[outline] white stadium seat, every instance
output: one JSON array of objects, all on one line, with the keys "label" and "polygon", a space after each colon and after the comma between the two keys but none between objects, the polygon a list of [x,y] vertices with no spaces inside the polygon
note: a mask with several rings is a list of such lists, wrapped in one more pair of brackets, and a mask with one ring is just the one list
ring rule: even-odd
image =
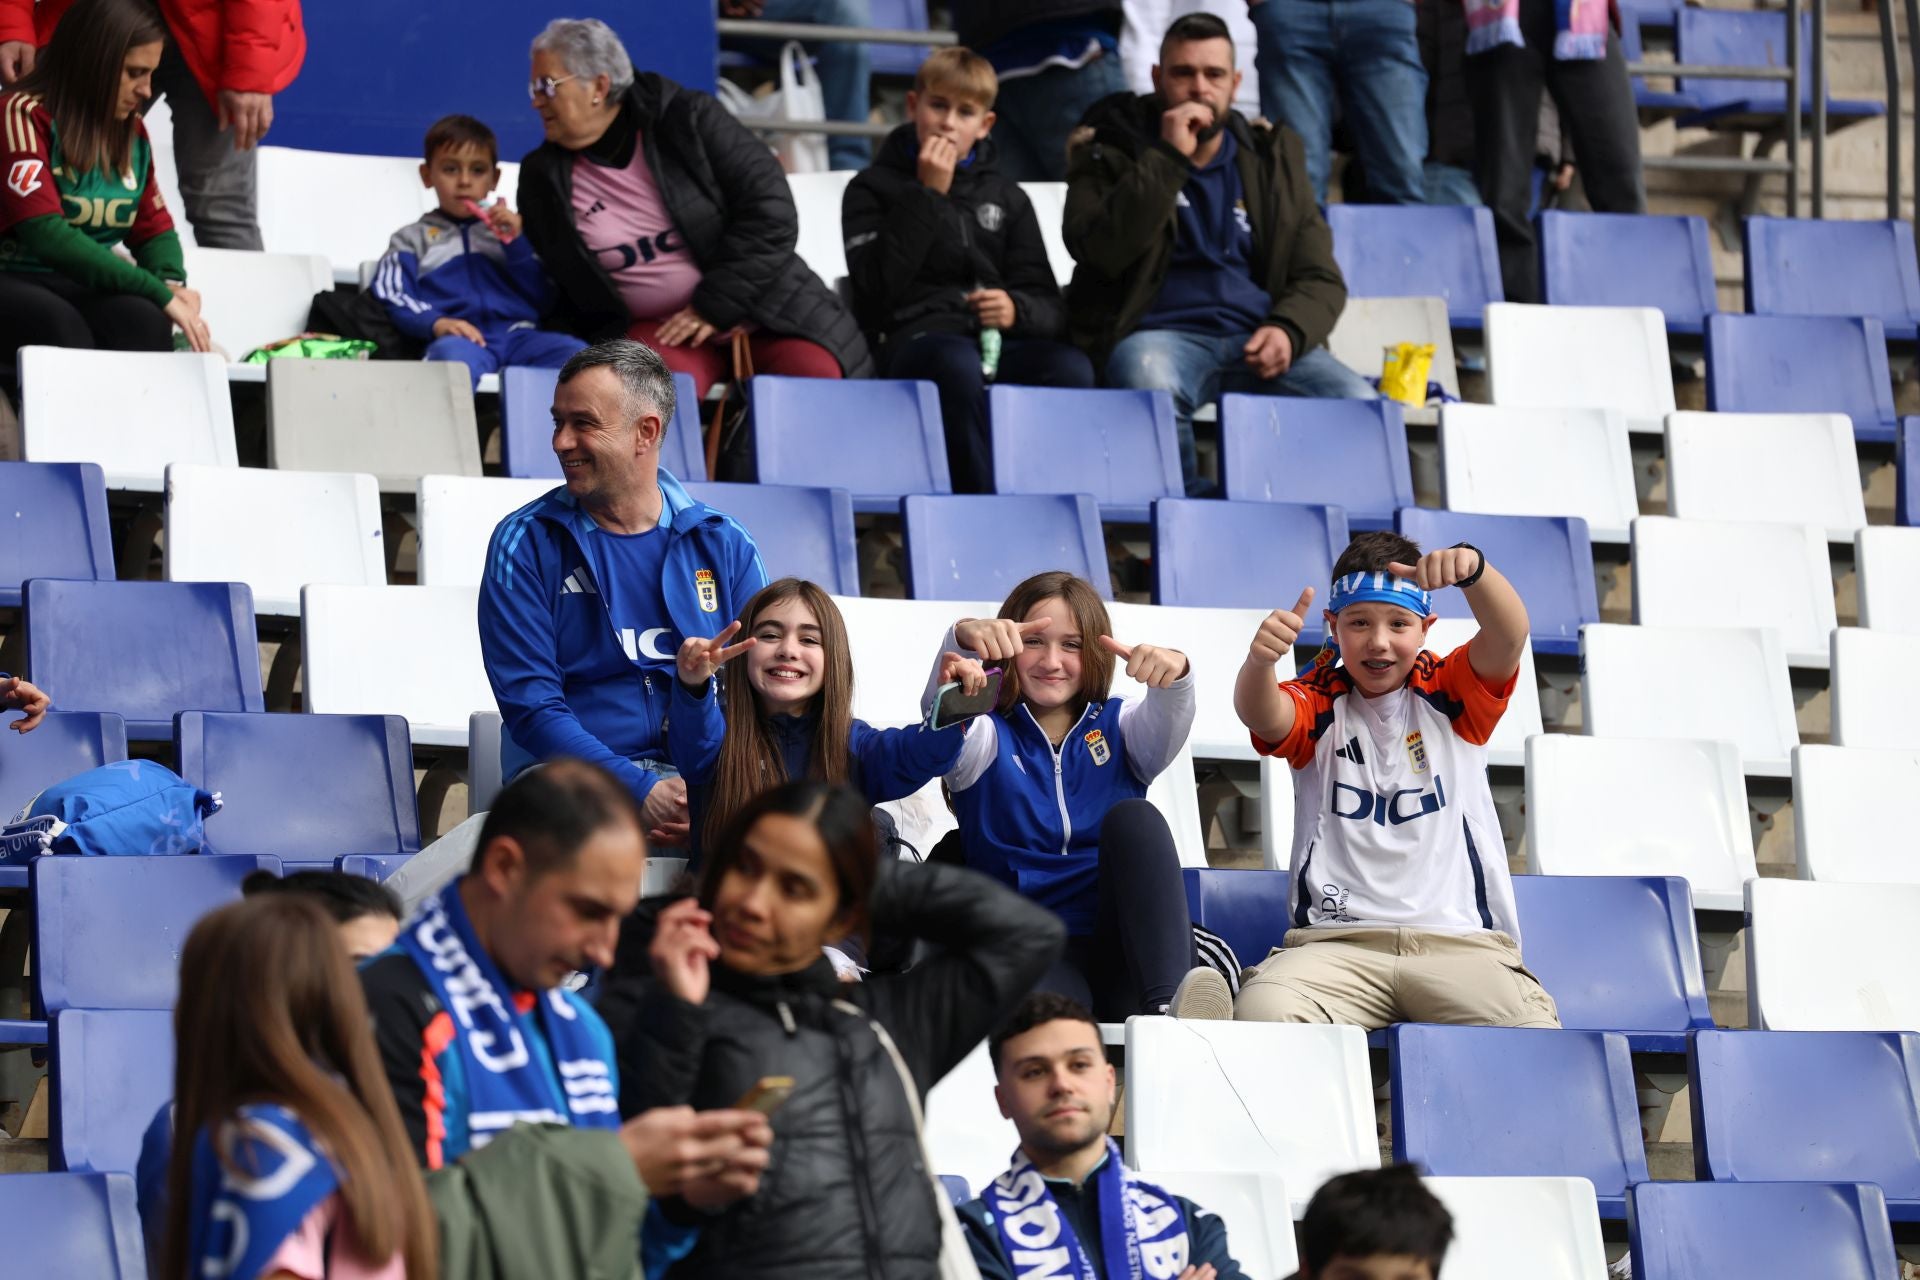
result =
[{"label": "white stadium seat", "polygon": [[1829,664],[1829,636],[1836,624],[1835,601],[1825,531],[1814,524],[1784,524],[1643,517],[1633,523],[1632,576],[1633,612],[1636,623],[1655,626],[1770,627],[1778,631],[1790,665],[1823,670]]},{"label": "white stadium seat", "polygon": [[1631,432],[1662,433],[1666,415],[1676,410],[1665,320],[1655,308],[1548,306],[1492,302],[1484,310],[1490,403],[1509,408],[1609,408],[1621,411]]},{"label": "white stadium seat", "polygon": [[1590,624],[1582,628],[1581,685],[1585,732],[1593,736],[1726,739],[1738,747],[1746,776],[1790,777],[1789,755],[1799,738],[1786,656],[1777,630],[1751,628],[1634,626]]},{"label": "white stadium seat", "polygon": [[488,545],[495,529],[506,516],[556,488],[552,479],[514,479],[495,477],[428,475],[420,477],[417,490],[418,582],[424,586],[479,586],[483,578]]},{"label": "white stadium seat", "polygon": [[1818,525],[1833,541],[1848,541],[1867,523],[1851,418],[1843,414],[1763,414],[1680,412],[1667,416],[1668,513],[1685,520],[1763,521]]},{"label": "white stadium seat", "polygon": [[202,313],[212,340],[236,364],[254,349],[306,332],[314,294],[332,289],[334,282],[331,264],[322,256],[190,247],[184,255],[190,285],[202,295]]},{"label": "white stadium seat", "polygon": [[1297,1218],[1314,1190],[1333,1175],[1380,1164],[1365,1032],[1360,1027],[1193,1021],[1151,1016],[1129,1018],[1125,1036],[1127,1083],[1124,1096],[1127,1162],[1150,1177],[1169,1171],[1272,1173],[1284,1179]]},{"label": "white stadium seat", "polygon": [[1606,1253],[1594,1187],[1587,1179],[1574,1177],[1426,1177],[1423,1182],[1452,1214],[1454,1237],[1445,1259],[1444,1275],[1469,1280],[1607,1280]]},{"label": "white stadium seat", "polygon": [[1920,927],[1920,885],[1835,883],[1761,878],[1748,882],[1747,907],[1750,923],[1747,946],[1750,1024],[1754,1029],[1822,1031],[1843,1030],[1920,1031],[1920,971],[1913,963],[1913,940]]},{"label": "white stadium seat", "polygon": [[482,467],[471,384],[465,366],[449,362],[277,360],[267,367],[268,454],[273,467],[290,470],[360,470],[374,473],[383,493],[414,493],[421,476],[435,474],[480,476]]},{"label": "white stadium seat", "polygon": [[1057,283],[1063,290],[1070,282],[1075,264],[1065,245],[1063,233],[1067,186],[1066,182],[1027,182],[1020,184],[1031,202]]},{"label": "white stadium seat", "polygon": [[1914,588],[1920,581],[1920,529],[1876,526],[1861,529],[1855,539],[1860,625],[1869,629],[1915,633],[1920,631],[1920,595]]},{"label": "white stadium seat", "polygon": [[409,586],[310,586],[301,593],[305,707],[311,712],[401,714],[408,718],[415,746],[467,746],[472,713],[497,709],[482,661],[477,622],[478,588]]},{"label": "white stadium seat", "polygon": [[1593,542],[1626,542],[1638,508],[1625,416],[1613,409],[1514,409],[1465,403],[1444,405],[1439,412],[1439,440],[1443,504],[1449,510],[1500,515],[1577,516],[1586,519]]},{"label": "white stadium seat", "polygon": [[1920,845],[1916,845],[1903,806],[1889,799],[1920,794],[1920,748],[1880,750],[1826,745],[1802,745],[1793,754],[1793,806],[1798,869],[1802,879],[1842,882],[1920,884]]},{"label": "white stadium seat", "polygon": [[1192,749],[1184,746],[1171,764],[1149,786],[1145,797],[1167,821],[1181,867],[1203,868],[1209,866],[1206,854],[1206,837],[1200,821]]},{"label": "white stadium seat", "polygon": [[1757,874],[1739,752],[1731,743],[1707,740],[1587,737],[1569,734],[1541,734],[1528,739],[1526,770],[1527,870],[1533,875],[1677,876],[1689,881],[1696,909],[1742,911],[1745,881]]},{"label": "white stadium seat", "polygon": [[1188,1198],[1200,1211],[1219,1217],[1226,1228],[1228,1249],[1248,1280],[1289,1280],[1300,1266],[1292,1225],[1289,1193],[1284,1179],[1274,1174],[1247,1172],[1169,1171],[1142,1175],[1168,1192]]},{"label": "white stadium seat", "polygon": [[924,1106],[926,1146],[934,1162],[934,1174],[963,1176],[976,1195],[1009,1167],[1020,1139],[1012,1122],[1001,1115],[994,1094],[997,1079],[984,1040],[926,1093]]},{"label": "white stadium seat", "polygon": [[[1489,765],[1515,767],[1525,764],[1527,739],[1544,731],[1533,650],[1531,644],[1523,646],[1514,690],[1506,710],[1487,745]],[[1444,656],[1467,642],[1480,629],[1476,620],[1443,618],[1435,621],[1429,631],[1425,649]]]},{"label": "white stadium seat", "polygon": [[798,221],[797,254],[831,290],[837,281],[848,274],[845,256],[842,211],[843,194],[857,171],[833,170],[819,173],[790,174],[787,179],[795,204]]},{"label": "white stadium seat", "polygon": [[[1123,643],[1148,643],[1175,649],[1188,656],[1195,684],[1196,714],[1189,741],[1197,759],[1256,760],[1249,733],[1233,709],[1233,686],[1252,639],[1267,611],[1255,609],[1224,609],[1115,603],[1107,605],[1116,638]],[[1140,695],[1145,688],[1125,675],[1123,662],[1117,664],[1111,693],[1130,699]],[[1292,653],[1277,666],[1277,678],[1284,681],[1296,674]]]},{"label": "white stadium seat", "polygon": [[1445,299],[1434,297],[1349,297],[1327,341],[1328,350],[1345,365],[1369,379],[1381,376],[1386,348],[1402,343],[1431,344],[1435,349],[1427,379],[1440,385],[1449,395],[1459,397],[1457,364]]},{"label": "white stadium seat", "polygon": [[1855,628],[1836,628],[1832,634],[1832,742],[1839,746],[1877,748],[1920,748],[1920,635]]},{"label": "white stadium seat", "polygon": [[352,473],[280,472],[253,468],[217,467],[181,463],[167,467],[164,555],[166,579],[174,582],[243,581],[252,589],[256,614],[297,617],[302,587],[316,583],[370,586],[386,585],[386,557],[378,490],[372,476]]},{"label": "white stadium seat", "polygon": [[855,675],[853,715],[879,728],[921,723],[921,702],[947,629],[960,618],[997,616],[999,604],[905,600],[870,597],[834,597],[847,628]]},{"label": "white stadium seat", "polygon": [[[435,194],[420,179],[420,157],[359,155],[294,149],[269,145],[258,149],[259,223],[265,248],[270,252],[318,255],[328,259],[330,276],[343,282],[355,280],[360,262],[382,257],[393,234],[437,205]],[[503,185],[503,191],[511,197],[512,187]]]},{"label": "white stadium seat", "polygon": [[30,346],[18,353],[24,455],[31,462],[93,462],[102,466],[108,488],[160,492],[168,464],[182,462],[227,467],[238,465],[231,403],[221,362],[212,354],[110,352]]}]

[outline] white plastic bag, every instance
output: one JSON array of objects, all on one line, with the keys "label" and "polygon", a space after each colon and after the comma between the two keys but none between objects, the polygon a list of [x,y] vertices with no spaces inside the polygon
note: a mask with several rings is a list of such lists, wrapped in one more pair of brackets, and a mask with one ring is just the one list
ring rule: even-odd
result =
[{"label": "white plastic bag", "polygon": [[[767,94],[755,96],[723,78],[718,83],[718,96],[728,110],[750,128],[758,121],[825,121],[824,95],[814,68],[802,45],[798,41],[785,43],[778,58],[779,85]],[[830,168],[826,135],[783,131],[763,133],[785,170],[790,173],[825,172]]]}]

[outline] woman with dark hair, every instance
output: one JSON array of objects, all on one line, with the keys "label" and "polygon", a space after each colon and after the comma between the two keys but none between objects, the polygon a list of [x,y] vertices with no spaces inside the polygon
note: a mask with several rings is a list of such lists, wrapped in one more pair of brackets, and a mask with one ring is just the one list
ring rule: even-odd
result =
[{"label": "woman with dark hair", "polygon": [[242,883],[242,893],[249,898],[266,894],[290,894],[308,897],[321,906],[335,923],[349,955],[356,964],[381,953],[394,943],[405,912],[398,895],[381,883],[363,876],[328,870],[296,871],[281,877],[264,870],[251,873]]},{"label": "woman with dark hair", "polygon": [[[997,1024],[1053,961],[1064,933],[1052,914],[961,868],[878,862],[866,798],[846,787],[799,780],[763,793],[739,811],[707,853],[698,896],[662,910],[651,949],[652,975],[618,976],[601,1006],[619,1045],[623,1115],[665,1105],[734,1105],[776,1076],[791,1090],[771,1111],[774,1137],[769,1167],[754,1195],[702,1223],[697,1245],[669,1274],[679,1277],[828,1280],[856,1274],[883,1280],[937,1276],[944,1215],[916,1132],[920,1098]],[[876,930],[908,934],[941,949],[905,974],[842,985],[821,950],[828,943]]]},{"label": "woman with dark hair", "polygon": [[[0,96],[0,359],[9,363],[20,346],[31,344],[138,351],[171,351],[176,324],[196,352],[211,349],[198,295],[187,287],[180,242],[161,196],[142,116],[167,34],[157,12],[135,0],[77,0],[28,75]],[[124,242],[135,259],[128,263],[112,251]]]}]

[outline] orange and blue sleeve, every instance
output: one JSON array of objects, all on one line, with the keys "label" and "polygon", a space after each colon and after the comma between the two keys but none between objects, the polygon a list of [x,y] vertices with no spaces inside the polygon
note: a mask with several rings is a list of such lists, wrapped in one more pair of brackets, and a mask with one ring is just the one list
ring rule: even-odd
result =
[{"label": "orange and blue sleeve", "polygon": [[1518,669],[1500,682],[1490,683],[1474,670],[1469,658],[1471,639],[1441,658],[1424,651],[1416,661],[1410,682],[1416,692],[1447,715],[1456,734],[1465,741],[1485,746],[1500,720],[1517,685]]}]

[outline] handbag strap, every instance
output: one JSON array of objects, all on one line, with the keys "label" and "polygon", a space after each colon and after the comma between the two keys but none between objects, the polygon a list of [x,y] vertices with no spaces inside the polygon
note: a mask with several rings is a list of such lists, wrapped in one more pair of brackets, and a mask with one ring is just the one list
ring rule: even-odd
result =
[{"label": "handbag strap", "polygon": [[718,463],[728,402],[737,391],[744,394],[745,382],[753,377],[753,362],[749,337],[743,329],[735,329],[730,335],[730,359],[732,379],[722,387],[721,395],[715,403],[710,423],[703,442],[707,475],[711,480],[719,475]]}]

